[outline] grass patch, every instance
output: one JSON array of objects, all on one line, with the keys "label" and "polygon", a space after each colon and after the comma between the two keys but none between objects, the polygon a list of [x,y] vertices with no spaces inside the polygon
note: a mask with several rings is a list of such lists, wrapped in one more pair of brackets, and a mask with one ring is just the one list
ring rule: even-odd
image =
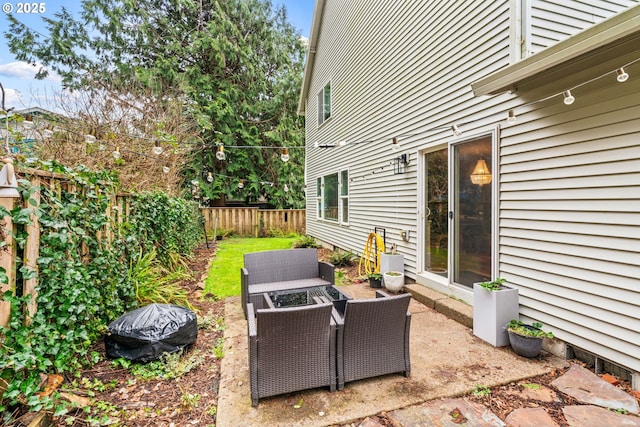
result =
[{"label": "grass patch", "polygon": [[281,237],[277,238],[232,238],[219,241],[219,246],[205,282],[205,294],[210,293],[219,298],[224,298],[230,296],[239,296],[241,292],[240,281],[240,270],[243,266],[244,261],[242,256],[246,253],[268,250],[287,249],[291,248],[296,237]]}]

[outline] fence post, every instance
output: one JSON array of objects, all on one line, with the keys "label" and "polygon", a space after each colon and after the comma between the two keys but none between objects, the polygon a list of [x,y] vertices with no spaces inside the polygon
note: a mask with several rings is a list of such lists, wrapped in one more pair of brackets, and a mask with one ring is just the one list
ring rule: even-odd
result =
[{"label": "fence post", "polygon": [[[0,266],[4,268],[8,279],[6,284],[0,282],[0,295],[2,295],[7,291],[11,291],[15,294],[15,263],[16,249],[14,244],[14,240],[12,236],[14,232],[14,225],[11,216],[5,216],[2,220],[2,238],[7,246],[0,252]],[[0,325],[7,327],[9,322],[11,306],[9,302],[0,299]],[[16,198],[3,198],[0,198],[0,205],[10,211],[15,207]]]},{"label": "fence post", "polygon": [[[26,226],[27,236],[24,255],[24,262],[27,267],[37,273],[37,260],[39,256],[40,234],[40,224],[34,210],[30,215],[30,223]],[[30,325],[33,317],[37,309],[37,293],[36,289],[38,278],[34,277],[26,280],[25,279],[23,291],[24,295],[31,295],[30,299],[27,303],[25,309],[25,317],[24,321],[25,325]],[[36,176],[31,179],[31,185],[38,188],[31,197],[37,204],[31,208],[36,209],[40,206],[41,194],[40,189],[41,181],[40,177]]]}]

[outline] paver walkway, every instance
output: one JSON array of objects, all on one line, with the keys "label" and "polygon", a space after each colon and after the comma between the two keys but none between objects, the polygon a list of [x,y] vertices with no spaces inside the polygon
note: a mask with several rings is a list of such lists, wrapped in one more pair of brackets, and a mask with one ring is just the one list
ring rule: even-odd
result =
[{"label": "paver walkway", "polygon": [[[612,385],[585,368],[574,363],[567,372],[552,383],[555,388],[579,401],[585,405],[570,405],[563,408],[564,417],[571,427],[592,427],[619,426],[640,427],[640,417],[638,417],[638,400],[621,389]],[[455,427],[461,425],[479,427],[554,427],[559,426],[543,407],[524,408],[513,411],[507,418],[506,423],[501,420],[488,408],[461,398],[457,399],[440,399],[407,408],[391,411],[388,415],[401,426],[412,427],[422,426]],[[556,392],[547,388],[536,390],[527,390],[527,397],[533,406],[539,401],[557,398]],[[362,427],[377,427],[377,423],[369,419]]]}]

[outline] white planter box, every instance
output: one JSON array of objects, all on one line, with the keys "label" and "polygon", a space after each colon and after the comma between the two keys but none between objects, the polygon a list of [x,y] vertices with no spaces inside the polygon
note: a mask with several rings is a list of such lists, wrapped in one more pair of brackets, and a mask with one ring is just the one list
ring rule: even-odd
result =
[{"label": "white planter box", "polygon": [[404,272],[404,258],[403,254],[396,254],[382,253],[380,256],[380,273],[383,274],[389,271],[393,271]]},{"label": "white planter box", "polygon": [[473,331],[474,335],[496,347],[502,347],[510,344],[506,326],[511,320],[519,318],[519,310],[518,289],[505,287],[501,290],[495,291],[488,290],[482,287],[478,283],[474,283],[473,324]]}]

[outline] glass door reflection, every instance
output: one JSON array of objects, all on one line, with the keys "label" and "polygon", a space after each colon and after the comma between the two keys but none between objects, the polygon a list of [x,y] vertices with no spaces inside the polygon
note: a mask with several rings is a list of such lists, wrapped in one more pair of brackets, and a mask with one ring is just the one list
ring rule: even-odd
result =
[{"label": "glass door reflection", "polygon": [[425,231],[425,271],[447,277],[448,269],[448,187],[448,151],[446,147],[439,150],[425,154],[426,174],[426,182]]}]

